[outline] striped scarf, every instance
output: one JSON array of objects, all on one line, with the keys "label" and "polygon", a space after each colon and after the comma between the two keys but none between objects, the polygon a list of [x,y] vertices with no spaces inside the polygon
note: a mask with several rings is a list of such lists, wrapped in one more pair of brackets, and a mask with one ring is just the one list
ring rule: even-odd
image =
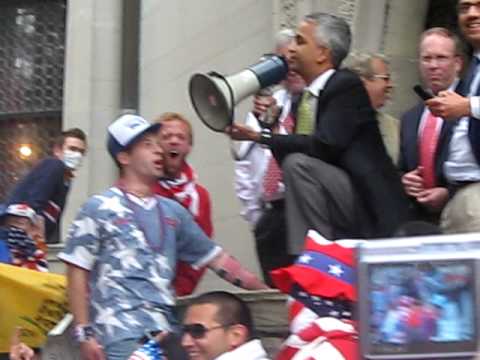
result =
[{"label": "striped scarf", "polygon": [[185,162],[181,171],[180,177],[176,179],[162,179],[158,182],[160,194],[170,198],[173,198],[184,206],[196,218],[199,214],[199,204],[200,202],[198,193],[195,186],[197,179],[197,175],[191,166],[186,162]]}]

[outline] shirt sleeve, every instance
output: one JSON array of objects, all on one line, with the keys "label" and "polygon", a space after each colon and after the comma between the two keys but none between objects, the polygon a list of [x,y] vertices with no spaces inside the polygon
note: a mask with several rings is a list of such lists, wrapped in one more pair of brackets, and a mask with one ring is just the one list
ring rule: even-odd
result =
[{"label": "shirt sleeve", "polygon": [[71,225],[69,229],[65,249],[57,256],[64,262],[75,265],[86,270],[91,270],[95,263],[100,247],[99,230],[99,226],[96,215],[96,206],[93,197],[84,205]]},{"label": "shirt sleeve", "polygon": [[235,191],[238,198],[241,202],[242,206],[240,214],[254,227],[262,212],[259,196],[259,192],[255,185],[257,185],[255,181],[252,177],[254,175],[253,171],[252,162],[250,159],[240,160],[235,162]]},{"label": "shirt sleeve", "polygon": [[25,202],[39,214],[47,207],[47,203],[52,197],[54,195],[59,183],[63,183],[64,179],[65,166],[61,160],[54,158],[47,158],[39,163],[25,179],[23,179],[19,186],[15,188],[11,198],[9,199],[8,203]]},{"label": "shirt sleeve", "polygon": [[471,113],[472,117],[473,117],[480,120],[480,96],[472,96],[474,97],[470,97],[470,103]]},{"label": "shirt sleeve", "polygon": [[[258,144],[253,144],[249,142],[245,142],[241,145],[253,146],[255,148],[249,148],[248,153],[245,153],[241,160],[235,161],[235,172],[234,185],[236,194],[242,205],[241,211],[240,215],[254,227],[262,212],[260,194],[261,190],[257,180],[260,169],[255,169],[253,158],[255,156],[263,156],[259,154]],[[252,113],[248,113],[245,124],[257,131],[260,131],[260,127],[257,120]]]},{"label": "shirt sleeve", "polygon": [[183,207],[179,206],[176,209],[177,215],[179,222],[176,242],[177,246],[177,253],[178,259],[188,263],[195,269],[199,269],[207,264],[216,256],[221,252],[221,248],[207,237],[207,236],[196,223],[191,215]]}]

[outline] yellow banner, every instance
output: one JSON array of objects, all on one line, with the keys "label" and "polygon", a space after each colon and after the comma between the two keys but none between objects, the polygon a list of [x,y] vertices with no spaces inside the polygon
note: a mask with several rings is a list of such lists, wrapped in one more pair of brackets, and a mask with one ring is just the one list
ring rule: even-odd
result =
[{"label": "yellow banner", "polygon": [[47,334],[64,316],[67,312],[68,308],[66,293],[66,278],[62,275],[50,273],[44,273],[0,263],[0,352],[9,352],[10,340],[15,328],[19,326],[22,330],[20,340],[24,342],[31,347],[40,347],[45,343]]}]

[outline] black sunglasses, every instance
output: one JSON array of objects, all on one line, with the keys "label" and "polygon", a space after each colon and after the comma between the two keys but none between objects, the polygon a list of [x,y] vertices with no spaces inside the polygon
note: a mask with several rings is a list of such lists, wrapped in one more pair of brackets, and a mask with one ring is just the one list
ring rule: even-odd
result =
[{"label": "black sunglasses", "polygon": [[223,328],[225,328],[230,326],[233,324],[229,324],[216,326],[209,328],[205,327],[203,324],[197,323],[193,323],[195,324],[187,324],[182,326],[182,333],[185,334],[189,334],[192,338],[196,339],[200,339],[204,337],[206,333],[212,330]]}]

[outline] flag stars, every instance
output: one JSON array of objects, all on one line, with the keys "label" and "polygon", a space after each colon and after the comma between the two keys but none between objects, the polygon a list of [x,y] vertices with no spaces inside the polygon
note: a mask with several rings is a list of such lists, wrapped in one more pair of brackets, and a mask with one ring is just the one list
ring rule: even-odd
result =
[{"label": "flag stars", "polygon": [[341,266],[341,265],[336,264],[336,265],[329,264],[331,265],[328,265],[328,273],[333,275],[337,277],[341,277],[344,272],[344,271]]},{"label": "flag stars", "polygon": [[313,258],[312,256],[308,254],[305,254],[299,257],[299,262],[304,264],[308,264]]}]

